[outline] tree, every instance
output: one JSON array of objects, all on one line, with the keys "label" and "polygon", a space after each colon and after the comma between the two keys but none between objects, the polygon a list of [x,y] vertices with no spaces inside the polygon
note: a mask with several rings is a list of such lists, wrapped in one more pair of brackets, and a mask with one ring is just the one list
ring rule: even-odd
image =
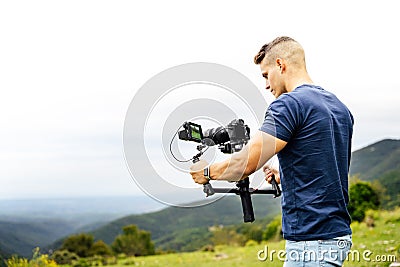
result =
[{"label": "tree", "polygon": [[212,234],[211,241],[212,241],[214,245],[228,245],[233,246],[237,245],[242,246],[245,244],[246,240],[244,235],[237,233],[236,229],[233,227],[223,227],[219,226],[221,227],[214,227],[212,230]]},{"label": "tree", "polygon": [[91,256],[90,254],[90,250],[93,245],[94,241],[94,237],[92,235],[83,233],[81,234],[73,235],[68,237],[63,243],[61,250],[67,250],[76,254],[80,257],[86,257]]},{"label": "tree", "polygon": [[348,208],[350,214],[353,220],[361,222],[364,219],[366,210],[371,209],[378,209],[380,202],[379,197],[376,191],[372,187],[370,183],[368,182],[356,181],[358,182],[351,184],[349,192],[350,198]]},{"label": "tree", "polygon": [[80,257],[88,257],[92,256],[97,255],[101,256],[112,255],[112,252],[108,245],[101,240],[94,242],[94,238],[92,235],[83,233],[81,234],[73,235],[64,240],[61,250],[65,250],[74,253]]},{"label": "tree", "polygon": [[384,197],[381,197],[382,207],[386,209],[393,209],[399,206],[400,206],[400,194],[399,190],[400,186],[400,169],[396,169],[396,170],[389,171],[383,174],[378,180],[383,188],[384,189],[382,193]]},{"label": "tree", "polygon": [[267,225],[263,234],[263,239],[266,240],[281,240],[282,238],[282,225],[281,220],[282,222],[281,215],[278,215]]},{"label": "tree", "polygon": [[138,256],[153,255],[155,254],[154,245],[152,241],[151,242],[151,237],[150,232],[138,229],[136,225],[130,225],[123,227],[123,234],[117,236],[113,242],[111,246],[114,252],[119,253],[123,253],[130,256]]},{"label": "tree", "polygon": [[109,246],[101,240],[98,240],[92,245],[88,253],[91,256],[97,255],[100,256],[111,256],[112,254],[112,252]]},{"label": "tree", "polygon": [[253,240],[257,242],[261,242],[262,241],[263,231],[263,226],[262,226],[258,224],[241,224],[235,227],[236,231],[236,232],[244,236],[246,242],[249,240]]}]

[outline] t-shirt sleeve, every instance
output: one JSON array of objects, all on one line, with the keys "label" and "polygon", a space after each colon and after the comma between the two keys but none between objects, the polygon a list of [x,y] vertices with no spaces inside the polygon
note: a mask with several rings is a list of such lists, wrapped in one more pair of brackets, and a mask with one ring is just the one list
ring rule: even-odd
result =
[{"label": "t-shirt sleeve", "polygon": [[280,97],[271,103],[266,112],[264,121],[260,129],[260,130],[269,134],[277,138],[287,142],[289,141],[301,122],[300,113],[301,115],[301,107],[299,103],[294,99],[288,95],[281,95]]}]

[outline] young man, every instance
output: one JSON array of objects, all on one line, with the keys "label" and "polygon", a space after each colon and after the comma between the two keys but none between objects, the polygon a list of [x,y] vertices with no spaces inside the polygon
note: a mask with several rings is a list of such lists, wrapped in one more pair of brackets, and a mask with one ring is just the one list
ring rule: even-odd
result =
[{"label": "young man", "polygon": [[[228,180],[239,180],[248,176],[263,166],[274,154],[278,155],[280,166],[279,174],[265,165],[264,170],[267,181],[271,180],[272,173],[275,173],[282,186],[282,229],[286,244],[287,260],[284,266],[334,266],[341,266],[351,246],[350,216],[347,210],[348,198],[348,175],[351,152],[351,141],[353,129],[353,118],[349,110],[333,94],[314,84],[307,72],[304,51],[300,44],[289,37],[279,37],[263,46],[254,59],[255,64],[259,64],[263,76],[266,80],[266,89],[277,98],[268,107],[263,124],[260,129],[243,149],[224,162],[211,164],[201,161],[192,166],[192,177],[196,183],[205,184],[209,179]],[[208,168],[209,177],[204,176],[203,168]]]}]

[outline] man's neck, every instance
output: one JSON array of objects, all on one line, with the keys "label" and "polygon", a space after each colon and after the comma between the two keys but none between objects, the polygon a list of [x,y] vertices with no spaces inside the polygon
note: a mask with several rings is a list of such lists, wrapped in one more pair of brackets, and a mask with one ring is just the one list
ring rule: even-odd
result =
[{"label": "man's neck", "polygon": [[286,87],[287,91],[290,92],[294,90],[298,87],[304,84],[314,84],[307,72],[301,72],[303,73],[299,73],[296,75],[292,76],[292,78],[287,82]]}]

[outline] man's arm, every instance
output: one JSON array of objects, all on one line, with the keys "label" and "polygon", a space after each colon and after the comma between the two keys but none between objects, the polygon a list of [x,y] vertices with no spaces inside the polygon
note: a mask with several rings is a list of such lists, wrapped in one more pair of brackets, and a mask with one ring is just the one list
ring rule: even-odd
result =
[{"label": "man's arm", "polygon": [[[233,154],[231,158],[219,163],[210,164],[210,174],[213,180],[217,180],[238,181],[247,177],[259,169],[274,155],[283,149],[287,143],[284,141],[262,131],[258,131],[249,141],[248,143],[240,152]],[[192,166],[191,170],[192,170],[191,174],[195,182],[201,184],[207,183],[209,181],[203,176],[204,161],[200,161]]]}]

